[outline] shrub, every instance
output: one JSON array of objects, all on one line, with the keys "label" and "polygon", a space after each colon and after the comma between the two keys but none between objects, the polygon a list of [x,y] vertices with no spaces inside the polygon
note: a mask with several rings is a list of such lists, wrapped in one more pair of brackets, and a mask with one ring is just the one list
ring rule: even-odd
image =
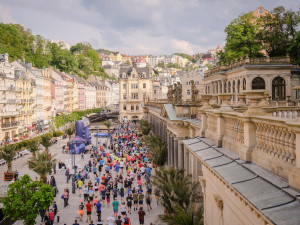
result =
[{"label": "shrub", "polygon": [[64,133],[61,131],[54,131],[53,133],[53,137],[59,137],[63,135]]}]

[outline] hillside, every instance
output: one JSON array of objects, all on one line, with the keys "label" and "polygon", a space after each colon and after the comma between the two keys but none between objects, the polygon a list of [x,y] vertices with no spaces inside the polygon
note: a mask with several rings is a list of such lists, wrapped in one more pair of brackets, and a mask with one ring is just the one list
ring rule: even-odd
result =
[{"label": "hillside", "polygon": [[30,29],[26,29],[22,26],[18,24],[8,24],[0,23],[0,53],[8,53],[10,62],[20,59],[24,59],[28,63],[33,63],[34,66],[38,68],[48,67],[50,66],[55,67],[61,71],[78,75],[86,79],[92,74],[98,76],[105,78],[110,78],[101,67],[101,60],[99,59],[97,51],[93,49],[89,43],[79,43],[69,49],[71,50],[66,49],[63,42],[55,43],[39,35],[33,35]]}]

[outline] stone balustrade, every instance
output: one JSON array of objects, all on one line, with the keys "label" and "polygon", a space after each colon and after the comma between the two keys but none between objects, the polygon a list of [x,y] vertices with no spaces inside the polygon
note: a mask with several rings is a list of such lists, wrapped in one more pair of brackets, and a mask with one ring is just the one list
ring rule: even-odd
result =
[{"label": "stone balustrade", "polygon": [[300,109],[300,107],[278,107],[273,109],[269,109],[272,110],[272,116],[282,118],[297,119],[297,118],[300,114],[299,115]]}]

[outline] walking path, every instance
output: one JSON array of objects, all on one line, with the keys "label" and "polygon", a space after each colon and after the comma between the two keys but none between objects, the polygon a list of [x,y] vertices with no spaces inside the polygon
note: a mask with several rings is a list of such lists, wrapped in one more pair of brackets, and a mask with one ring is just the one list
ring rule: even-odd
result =
[{"label": "walking path", "polygon": [[[76,189],[76,193],[72,195],[72,182],[66,183],[65,170],[59,170],[57,165],[56,173],[54,175],[57,185],[59,191],[55,199],[58,206],[60,221],[59,223],[55,220],[55,224],[63,224],[72,225],[77,218],[79,224],[90,224],[86,222],[86,206],[84,209],[85,212],[83,221],[80,222],[78,212],[80,202],[83,198],[83,194],[79,197],[79,189]],[[146,206],[146,202],[144,199],[143,208],[146,214],[144,224],[149,225],[150,223],[158,225],[162,223],[157,222],[157,216],[163,213],[163,209],[162,206],[158,205],[153,195],[151,204],[152,206],[152,210],[148,211]],[[58,143],[51,146],[50,151],[53,155],[56,154],[55,158],[65,163],[67,167],[71,168],[71,155],[62,152],[62,146],[67,144],[68,139],[59,140]],[[34,179],[39,176],[28,168],[27,161],[30,156],[27,155],[17,159],[18,160],[13,161],[13,170],[19,171],[19,176],[23,176],[25,174],[29,174],[33,180]],[[102,216],[103,224],[108,224],[107,219],[109,216],[113,215],[113,209],[111,204],[108,208],[105,201],[105,207],[102,206]],[[94,160],[90,158],[90,154],[85,154],[83,161],[80,155],[76,155],[76,164],[79,168],[83,169],[86,164],[88,164],[89,160]],[[69,188],[70,192],[69,205],[64,208],[63,199],[60,198],[65,188]],[[131,225],[139,225],[138,213],[132,209],[132,214],[127,214],[131,221]],[[3,172],[7,170],[7,166],[5,165],[0,166],[0,179],[2,184],[7,184],[10,182],[4,182],[4,177]],[[90,178],[84,182],[86,185],[90,179],[93,184],[95,184],[94,175],[91,171],[89,174]],[[97,224],[97,214],[95,213],[93,207],[92,218],[95,225]],[[142,177],[143,189],[146,197],[145,178]],[[112,168],[111,173],[113,178],[116,178],[116,172]],[[92,145],[96,146],[96,139],[92,136]],[[97,172],[101,181],[101,178],[104,173],[104,168],[101,173]],[[137,188],[137,180],[135,179],[133,183],[133,187]],[[35,224],[40,224],[40,216],[38,216]],[[125,179],[126,176],[126,171],[125,168],[122,174]],[[16,225],[23,224],[22,221],[16,221]],[[118,193],[117,201],[121,202],[121,198]],[[113,200],[113,196],[111,193],[111,203]],[[101,199],[98,190],[98,199]],[[124,200],[127,196],[127,192],[125,194]],[[98,168],[99,162],[96,168],[98,172]],[[120,207],[118,215],[121,215],[120,211]],[[50,174],[47,179],[50,180]],[[103,150],[107,152],[107,148]]]}]

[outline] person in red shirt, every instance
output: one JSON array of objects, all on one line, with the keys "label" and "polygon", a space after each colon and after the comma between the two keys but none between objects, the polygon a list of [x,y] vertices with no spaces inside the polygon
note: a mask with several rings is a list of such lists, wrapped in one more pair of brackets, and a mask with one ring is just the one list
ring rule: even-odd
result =
[{"label": "person in red shirt", "polygon": [[92,205],[89,200],[87,204],[86,204],[87,218],[86,222],[92,221],[91,220],[92,206]]},{"label": "person in red shirt", "polygon": [[51,208],[48,214],[50,223],[52,225],[53,225],[54,221],[54,213],[52,209]]},{"label": "person in red shirt", "polygon": [[144,210],[143,212],[143,208],[141,206],[140,209],[138,212],[140,225],[143,225],[144,223],[144,218],[146,214]]},{"label": "person in red shirt", "polygon": [[144,165],[140,162],[139,161],[138,167],[139,165],[139,169]]},{"label": "person in red shirt", "polygon": [[104,173],[102,177],[101,180],[102,178],[102,183],[104,183],[106,176],[105,178],[105,174]]},{"label": "person in red shirt", "polygon": [[129,217],[127,217],[127,214],[125,214],[123,219],[124,225],[131,225],[131,222]]}]

